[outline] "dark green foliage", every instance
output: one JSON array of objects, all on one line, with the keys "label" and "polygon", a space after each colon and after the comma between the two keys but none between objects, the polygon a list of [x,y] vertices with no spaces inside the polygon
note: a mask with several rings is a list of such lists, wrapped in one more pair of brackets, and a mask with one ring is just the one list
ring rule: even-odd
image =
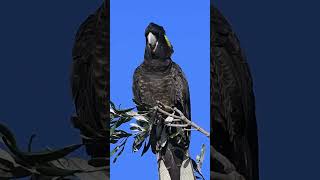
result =
[{"label": "dark green foliage", "polygon": [[[141,155],[142,156],[150,149],[151,143],[150,135],[154,122],[148,119],[149,115],[154,112],[154,108],[148,105],[144,104],[136,104],[139,109],[143,109],[143,111],[133,112],[134,108],[124,109],[117,108],[114,103],[110,102],[110,119],[111,123],[110,128],[110,142],[117,145],[111,152],[110,156],[115,156],[112,163],[115,163],[119,157],[123,152],[128,138],[133,136],[134,140],[132,147],[132,152],[137,152],[143,147]],[[189,157],[190,161],[187,162],[193,163],[194,172],[200,175],[195,177],[204,178],[201,172],[201,166],[204,159],[205,148],[203,144],[199,157],[197,155],[197,162]],[[176,133],[171,135],[162,130],[161,139],[161,144],[165,145],[169,138],[173,138],[183,132],[183,128],[176,132]],[[136,119],[135,123],[130,123],[131,127],[129,129],[137,133],[133,134],[129,133],[119,128],[123,125],[131,121],[132,119]]]},{"label": "dark green foliage", "polygon": [[[56,150],[45,150],[37,152],[31,152],[31,144],[32,140],[30,140],[28,149],[30,150],[27,152],[22,151],[16,143],[15,137],[11,131],[4,125],[0,123],[0,136],[2,140],[2,143],[6,146],[8,150],[0,149],[0,179],[9,179],[16,178],[29,177],[35,180],[52,179],[69,179],[77,176],[80,180],[82,177],[76,174],[90,173],[95,170],[99,171],[98,169],[90,168],[94,170],[88,171],[89,164],[87,164],[87,168],[75,168],[71,166],[61,166],[61,164],[57,163],[63,160],[66,161],[65,157],[82,146],[81,144],[67,146]],[[85,161],[85,160],[82,160],[82,164]],[[31,139],[34,137],[32,135]]]},{"label": "dark green foliage", "polygon": [[[123,109],[117,108],[114,103],[110,102],[110,130],[110,142],[113,144],[117,144],[115,148],[112,151],[110,155],[111,156],[115,155],[113,162],[116,162],[117,158],[121,155],[124,150],[127,139],[131,136],[133,136],[134,140],[132,147],[132,150],[135,152],[139,151],[145,141],[144,149],[143,147],[142,155],[147,152],[150,146],[150,142],[145,142],[148,137],[149,137],[150,133],[150,128],[153,122],[148,121],[145,115],[149,113],[150,106],[138,104],[136,105],[142,108],[147,111],[137,113],[133,111],[136,108]],[[123,130],[119,129],[121,125],[125,124],[131,121],[132,119],[136,119],[136,124],[132,123],[131,124],[130,130],[136,132],[134,135]]]}]

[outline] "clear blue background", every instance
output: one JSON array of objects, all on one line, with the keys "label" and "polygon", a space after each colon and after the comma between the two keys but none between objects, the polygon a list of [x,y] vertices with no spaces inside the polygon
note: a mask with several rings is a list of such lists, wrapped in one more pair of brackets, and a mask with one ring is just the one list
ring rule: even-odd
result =
[{"label": "clear blue background", "polygon": [[[210,125],[210,90],[209,86],[210,58],[210,35],[209,18],[210,12],[209,5],[210,1],[182,1],[172,1],[168,0],[162,1],[157,0],[129,1],[123,1],[111,0],[111,7],[111,98],[113,102],[124,107],[131,107],[134,105],[131,99],[133,98],[131,86],[133,73],[135,69],[143,60],[145,41],[144,32],[146,27],[151,21],[161,25],[165,28],[167,35],[173,45],[175,52],[172,59],[180,65],[185,73],[189,82],[191,97],[192,120],[209,131]],[[149,180],[158,179],[158,175],[156,157],[152,154],[151,150],[142,157],[140,152],[136,153],[132,153],[132,141],[128,141],[128,145],[123,153],[116,163],[111,165],[111,179],[115,179],[119,180],[126,179],[144,179]],[[190,150],[193,157],[200,153],[202,143],[206,143],[207,151],[203,167],[204,176],[209,180],[209,140],[204,135],[194,131],[192,133],[191,146]]]},{"label": "clear blue background", "polygon": [[307,179],[319,179],[319,169],[320,153],[319,139],[320,135],[319,108],[319,96],[320,88],[319,84],[320,70],[319,51],[320,31],[319,20],[320,14],[318,1],[279,1],[275,0],[261,1],[245,1],[217,0],[213,2],[218,7],[231,23],[241,42],[242,47],[246,52],[254,81],[254,87],[256,98],[257,118],[259,129],[260,151],[260,174],[262,180]]},{"label": "clear blue background", "polygon": [[[0,20],[1,24],[0,35],[0,122],[6,124],[16,135],[19,144],[26,150],[28,140],[32,133],[38,134],[34,142],[34,150],[44,149],[47,145],[52,148],[57,148],[75,143],[81,143],[78,130],[73,128],[70,121],[70,116],[74,113],[74,109],[71,94],[70,80],[72,56],[72,49],[76,32],[82,22],[101,5],[102,0],[97,0],[83,1],[73,0],[47,1],[38,0],[34,1],[2,1],[0,5]],[[75,156],[84,156],[84,152],[80,150],[75,153]]]}]

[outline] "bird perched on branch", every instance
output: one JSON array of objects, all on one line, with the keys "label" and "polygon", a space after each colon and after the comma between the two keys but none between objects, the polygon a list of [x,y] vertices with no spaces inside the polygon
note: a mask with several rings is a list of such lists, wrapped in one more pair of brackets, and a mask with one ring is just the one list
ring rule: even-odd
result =
[{"label": "bird perched on branch", "polygon": [[230,174],[235,172],[227,172],[233,168],[247,180],[259,180],[258,157],[258,143],[257,126],[255,114],[255,101],[252,84],[252,78],[244,54],[241,49],[239,41],[228,22],[218,10],[211,5],[211,73],[211,133],[213,141],[213,146],[217,151],[225,156],[235,167],[222,167],[222,163],[217,161],[217,159],[213,160],[214,163],[211,167],[212,171],[223,174]]},{"label": "bird perched on branch", "polygon": [[[188,119],[191,119],[190,98],[188,83],[184,74],[179,65],[172,61],[171,56],[173,52],[173,47],[166,35],[164,28],[154,23],[150,23],[145,31],[146,46],[145,47],[144,60],[140,66],[136,68],[133,78],[133,92],[135,101],[142,104],[146,104],[152,106],[156,106],[158,101],[168,106],[179,108]],[[167,127],[164,123],[164,117],[159,114],[155,114],[150,118],[153,122],[153,124],[149,140],[153,152],[159,155],[158,157],[163,161],[170,174],[171,180],[180,180],[180,167],[182,166],[182,162],[187,158],[188,149],[190,140],[189,137],[191,132],[183,132],[173,138],[169,138],[169,136],[177,132],[180,128]]]}]

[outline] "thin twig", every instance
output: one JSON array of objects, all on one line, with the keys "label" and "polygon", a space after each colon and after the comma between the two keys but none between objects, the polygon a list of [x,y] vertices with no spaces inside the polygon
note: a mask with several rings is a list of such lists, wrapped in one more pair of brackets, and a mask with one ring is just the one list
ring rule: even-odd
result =
[{"label": "thin twig", "polygon": [[184,124],[166,124],[166,126],[173,127],[181,127],[185,128],[189,126],[190,125]]}]

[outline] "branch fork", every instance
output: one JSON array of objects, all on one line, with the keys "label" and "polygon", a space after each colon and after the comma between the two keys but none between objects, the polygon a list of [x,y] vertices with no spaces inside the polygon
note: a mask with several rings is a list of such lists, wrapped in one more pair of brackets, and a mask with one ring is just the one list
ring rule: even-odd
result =
[{"label": "branch fork", "polygon": [[[173,108],[169,106],[165,105],[159,101],[157,101],[158,106],[153,107],[153,109],[169,117],[171,117],[172,121],[166,121],[169,122],[165,125],[172,127],[179,127],[186,128],[190,126],[196,130],[202,133],[207,137],[209,138],[211,134],[199,126],[195,123],[191,121],[187,118],[184,115],[180,110],[175,107]],[[174,124],[171,122],[184,122],[184,124]],[[179,116],[174,114],[179,114]],[[170,113],[171,111],[173,113]],[[168,112],[169,110],[170,112]],[[188,130],[190,130],[189,128]]]}]

